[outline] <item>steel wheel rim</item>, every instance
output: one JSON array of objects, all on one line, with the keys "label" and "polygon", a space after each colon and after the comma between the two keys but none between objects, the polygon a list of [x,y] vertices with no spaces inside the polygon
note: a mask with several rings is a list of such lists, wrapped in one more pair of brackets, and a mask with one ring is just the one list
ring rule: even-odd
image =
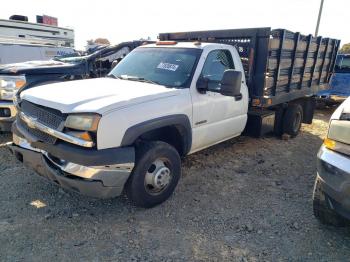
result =
[{"label": "steel wheel rim", "polygon": [[295,115],[297,116],[295,117],[293,126],[294,132],[297,132],[299,129],[301,122],[301,114],[299,112]]},{"label": "steel wheel rim", "polygon": [[146,192],[152,195],[158,195],[165,191],[167,189],[170,184],[172,179],[172,175],[171,171],[169,167],[169,161],[166,159],[158,158],[151,164],[146,173],[144,181],[144,184]]}]

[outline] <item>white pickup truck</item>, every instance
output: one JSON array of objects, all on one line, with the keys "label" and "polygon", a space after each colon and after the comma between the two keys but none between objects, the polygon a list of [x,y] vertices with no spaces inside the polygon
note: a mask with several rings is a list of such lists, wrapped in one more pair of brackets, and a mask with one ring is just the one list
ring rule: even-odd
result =
[{"label": "white pickup truck", "polygon": [[[240,135],[246,127],[249,114],[253,134],[276,130],[276,126],[293,136],[297,134],[301,124],[306,118],[312,94],[303,92],[292,100],[274,103],[276,98],[263,97],[254,99],[249,95],[245,70],[241,62],[242,58],[234,45],[200,41],[177,42],[168,40],[137,48],[124,58],[110,73],[106,78],[92,79],[58,83],[36,87],[20,93],[15,100],[19,113],[13,127],[13,143],[8,146],[17,158],[36,170],[41,175],[65,188],[74,190],[83,194],[95,197],[106,198],[118,196],[124,191],[136,206],[152,207],[166,200],[173,192],[181,175],[181,158],[192,153]],[[253,107],[251,103],[260,104],[267,100],[268,107]],[[264,41],[271,41],[268,36]]]}]

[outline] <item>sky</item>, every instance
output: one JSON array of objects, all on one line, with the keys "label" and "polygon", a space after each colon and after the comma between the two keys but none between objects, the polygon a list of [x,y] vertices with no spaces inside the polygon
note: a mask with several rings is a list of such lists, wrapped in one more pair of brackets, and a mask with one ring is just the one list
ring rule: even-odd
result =
[{"label": "sky", "polygon": [[[0,18],[6,19],[13,14],[19,14],[28,16],[30,21],[34,22],[37,15],[43,14],[57,17],[59,26],[73,28],[75,32],[75,45],[77,49],[83,49],[87,40],[101,37],[106,38],[113,44],[125,41],[136,40],[149,37],[156,39],[158,33],[200,30],[226,29],[258,27],[284,28],[292,31],[307,34],[314,34],[321,0],[220,0],[210,1],[178,0],[174,1],[154,0],[141,1],[100,0],[96,1],[80,0],[11,0],[2,5],[0,11]],[[341,39],[342,44],[350,42],[349,14],[350,6],[350,0],[325,0],[319,35],[326,37]]]}]

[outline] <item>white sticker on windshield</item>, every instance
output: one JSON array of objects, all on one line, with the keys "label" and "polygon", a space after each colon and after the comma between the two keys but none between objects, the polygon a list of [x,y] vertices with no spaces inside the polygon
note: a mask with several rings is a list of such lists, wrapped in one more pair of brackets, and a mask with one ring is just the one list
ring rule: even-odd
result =
[{"label": "white sticker on windshield", "polygon": [[157,68],[171,71],[176,71],[178,69],[179,65],[167,63],[161,62],[157,67]]}]

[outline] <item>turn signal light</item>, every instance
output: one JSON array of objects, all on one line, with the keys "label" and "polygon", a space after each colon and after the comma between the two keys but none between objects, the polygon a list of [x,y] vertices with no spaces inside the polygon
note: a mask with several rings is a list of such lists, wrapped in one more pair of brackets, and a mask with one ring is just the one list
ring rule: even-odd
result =
[{"label": "turn signal light", "polygon": [[92,138],[90,134],[88,133],[90,132],[78,131],[70,131],[66,133],[77,138],[84,139],[82,140],[88,141],[92,141]]},{"label": "turn signal light", "polygon": [[332,140],[333,139],[325,138],[323,144],[324,144],[326,148],[333,150],[335,149],[336,145],[336,141]]},{"label": "turn signal light", "polygon": [[21,79],[20,79],[16,81],[15,82],[16,88],[18,88],[18,89],[22,87],[26,84],[26,81]]}]

